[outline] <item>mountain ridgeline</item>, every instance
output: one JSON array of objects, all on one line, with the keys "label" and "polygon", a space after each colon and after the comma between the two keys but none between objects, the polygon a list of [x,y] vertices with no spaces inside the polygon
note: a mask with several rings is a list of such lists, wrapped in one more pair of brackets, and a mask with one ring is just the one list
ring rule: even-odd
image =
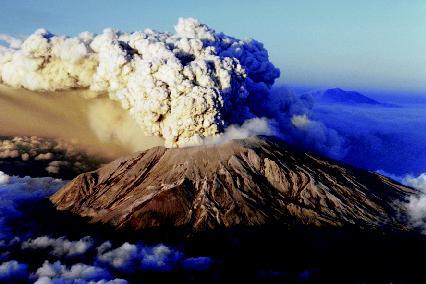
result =
[{"label": "mountain ridgeline", "polygon": [[51,200],[58,210],[65,210],[88,218],[94,223],[106,223],[117,229],[143,230],[141,229],[167,227],[182,228],[193,233],[225,228],[270,225],[303,225],[341,227],[354,225],[359,228],[372,229],[388,228],[405,231],[411,228],[404,222],[405,202],[415,191],[378,174],[336,163],[316,156],[291,149],[285,143],[266,137],[253,137],[240,140],[233,140],[224,144],[172,149],[157,147],[116,160],[95,171],[81,174],[52,196]]}]

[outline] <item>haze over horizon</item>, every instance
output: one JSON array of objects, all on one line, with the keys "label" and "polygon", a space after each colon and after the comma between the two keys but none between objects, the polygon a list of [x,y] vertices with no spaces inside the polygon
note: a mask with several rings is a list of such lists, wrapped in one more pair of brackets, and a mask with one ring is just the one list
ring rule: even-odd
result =
[{"label": "haze over horizon", "polygon": [[423,263],[409,260],[422,258],[426,253],[426,32],[426,2],[366,1],[347,3],[335,0],[315,1],[266,0],[262,1],[128,1],[98,0],[54,1],[2,0],[0,8],[0,283],[75,284],[186,283],[369,283],[424,283]]},{"label": "haze over horizon", "polygon": [[75,35],[83,31],[100,33],[106,26],[125,31],[143,30],[147,28],[172,32],[178,17],[195,17],[217,30],[241,38],[251,37],[263,42],[269,53],[271,61],[282,70],[281,76],[277,83],[306,88],[326,88],[337,87],[375,93],[425,94],[426,85],[426,37],[422,36],[426,34],[426,1],[411,1],[407,3],[391,1],[357,1],[357,3],[344,3],[334,0],[318,3],[307,1],[297,3],[289,1],[270,1],[262,5],[240,1],[227,2],[220,0],[213,3],[201,3],[194,1],[181,1],[177,4],[171,1],[152,3],[144,1],[128,1],[125,6],[113,1],[87,1],[59,2],[48,0],[34,2],[26,1],[16,5],[15,1],[6,0],[2,2],[0,33],[20,37],[28,36],[38,28],[46,28],[56,34]]}]

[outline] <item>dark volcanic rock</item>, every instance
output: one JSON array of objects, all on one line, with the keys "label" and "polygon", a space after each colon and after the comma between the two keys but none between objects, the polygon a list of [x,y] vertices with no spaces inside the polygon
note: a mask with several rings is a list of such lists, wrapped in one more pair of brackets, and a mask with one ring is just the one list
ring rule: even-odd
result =
[{"label": "dark volcanic rock", "polygon": [[300,224],[342,226],[353,225],[363,228],[388,227],[405,230],[405,225],[398,218],[404,215],[404,202],[414,191],[380,175],[362,170],[337,164],[328,160],[292,150],[282,143],[266,138],[249,138],[242,140],[234,140],[225,144],[175,149],[157,147],[119,159],[95,171],[80,175],[50,198],[59,210],[68,210],[82,216],[90,217],[93,222],[107,223],[121,229],[126,228],[139,229],[166,226],[186,227],[193,231],[200,231],[239,225],[246,226],[269,224]]}]

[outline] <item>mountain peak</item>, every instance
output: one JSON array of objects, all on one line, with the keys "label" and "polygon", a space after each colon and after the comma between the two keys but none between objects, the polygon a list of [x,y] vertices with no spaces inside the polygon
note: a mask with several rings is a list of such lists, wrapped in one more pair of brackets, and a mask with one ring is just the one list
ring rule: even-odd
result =
[{"label": "mountain peak", "polygon": [[308,94],[312,95],[315,100],[320,103],[327,103],[327,104],[331,103],[338,104],[355,105],[362,104],[366,105],[385,106],[391,106],[390,104],[382,103],[368,97],[358,92],[354,91],[347,91],[343,89],[337,87],[329,89],[310,92]]},{"label": "mountain peak", "polygon": [[155,227],[169,226],[182,227],[194,232],[236,226],[254,226],[268,224],[302,224],[340,226],[356,224],[362,227],[379,227],[387,225],[401,229],[407,229],[397,218],[405,208],[395,200],[405,200],[414,191],[380,175],[358,169],[343,166],[307,153],[295,152],[281,142],[265,137],[254,137],[246,139],[234,140],[224,144],[172,149],[157,147],[119,159],[95,171],[80,175],[50,198],[59,210],[67,210],[79,215],[88,217],[94,222],[108,223],[119,229],[130,228],[136,230]]}]

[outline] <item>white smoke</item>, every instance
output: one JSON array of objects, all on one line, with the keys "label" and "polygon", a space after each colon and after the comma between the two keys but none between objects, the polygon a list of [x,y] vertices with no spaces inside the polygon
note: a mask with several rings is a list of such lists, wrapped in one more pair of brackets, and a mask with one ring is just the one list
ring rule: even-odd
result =
[{"label": "white smoke", "polygon": [[175,28],[176,34],[158,32],[148,29],[143,32],[125,33],[107,29],[101,34],[96,36],[86,32],[72,38],[54,35],[43,29],[38,30],[20,44],[0,53],[0,81],[14,87],[21,87],[38,91],[50,91],[77,88],[87,88],[100,92],[108,92],[110,98],[119,101],[124,109],[127,109],[145,134],[164,137],[166,146],[175,147],[201,142],[202,138],[219,134],[229,125],[253,117],[246,102],[252,94],[261,90],[267,92],[280,72],[268,61],[268,54],[261,43],[254,40],[241,40],[218,33],[193,18],[184,19],[180,18]]},{"label": "white smoke", "polygon": [[426,172],[425,172],[416,177],[415,177],[411,175],[407,175],[402,179],[403,184],[410,186],[422,191],[422,192],[426,193]]},{"label": "white smoke", "polygon": [[416,227],[420,229],[426,234],[426,173],[422,173],[416,177],[408,174],[403,177],[391,174],[381,170],[375,171],[382,175],[387,176],[403,184],[414,188],[418,190],[417,194],[410,197],[407,204],[406,204],[408,215],[412,224]]},{"label": "white smoke", "polygon": [[426,232],[426,173],[421,173],[418,177],[414,177],[410,175],[405,176],[402,181],[402,183],[415,188],[419,190],[419,194],[416,196],[411,196],[408,205],[407,204],[408,210],[409,215],[410,213],[411,220],[415,226],[421,228],[425,234]]},{"label": "white smoke", "polygon": [[274,121],[263,118],[254,118],[245,121],[242,125],[233,124],[227,127],[224,132],[218,135],[204,138],[202,143],[207,145],[214,144],[221,144],[234,139],[242,139],[253,136],[261,135],[265,135],[270,136],[276,134],[275,124]]}]

